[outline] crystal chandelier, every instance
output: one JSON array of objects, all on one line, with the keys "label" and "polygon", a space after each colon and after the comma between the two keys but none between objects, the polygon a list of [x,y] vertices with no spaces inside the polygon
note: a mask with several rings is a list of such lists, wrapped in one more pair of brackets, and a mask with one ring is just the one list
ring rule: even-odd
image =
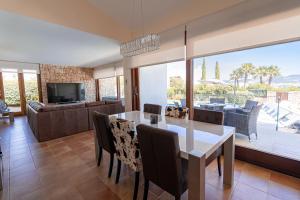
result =
[{"label": "crystal chandelier", "polygon": [[[132,40],[121,44],[120,47],[120,52],[122,56],[126,57],[130,57],[154,51],[160,48],[160,36],[157,34],[144,34],[144,30],[143,11],[143,6],[142,4],[143,0],[140,1],[141,11],[141,16],[140,18],[142,22],[143,28],[143,35]],[[134,5],[134,0],[133,3]],[[134,14],[134,9],[133,12]]]},{"label": "crystal chandelier", "polygon": [[149,52],[159,49],[160,45],[160,36],[157,34],[147,34],[147,35],[134,39],[134,40],[123,43],[120,45],[120,49],[121,55],[123,55],[125,57],[129,57],[138,55]]}]

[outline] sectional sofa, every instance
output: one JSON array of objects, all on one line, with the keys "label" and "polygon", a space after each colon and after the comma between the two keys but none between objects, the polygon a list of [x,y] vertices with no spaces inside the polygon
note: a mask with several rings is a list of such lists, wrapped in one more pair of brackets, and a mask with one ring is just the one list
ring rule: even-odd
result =
[{"label": "sectional sofa", "polygon": [[124,108],[122,105],[121,101],[99,101],[97,102],[81,103],[77,103],[57,105],[45,105],[41,103],[37,102],[29,102],[27,105],[27,117],[29,125],[31,128],[33,133],[38,141],[41,142],[50,140],[74,134],[86,131],[93,129],[93,125],[92,116],[93,112],[96,111],[107,114],[114,114],[124,112]]}]

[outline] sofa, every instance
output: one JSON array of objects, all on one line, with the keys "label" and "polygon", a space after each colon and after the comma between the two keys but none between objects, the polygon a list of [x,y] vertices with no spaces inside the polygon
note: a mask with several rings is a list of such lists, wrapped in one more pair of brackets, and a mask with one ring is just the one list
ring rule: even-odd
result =
[{"label": "sofa", "polygon": [[124,112],[124,108],[121,101],[99,101],[97,102],[78,103],[66,104],[61,104],[45,105],[41,103],[37,102],[29,102],[27,105],[27,119],[33,133],[38,141],[41,142],[50,140],[86,131],[93,129],[92,113],[96,111],[107,114],[114,114]]}]

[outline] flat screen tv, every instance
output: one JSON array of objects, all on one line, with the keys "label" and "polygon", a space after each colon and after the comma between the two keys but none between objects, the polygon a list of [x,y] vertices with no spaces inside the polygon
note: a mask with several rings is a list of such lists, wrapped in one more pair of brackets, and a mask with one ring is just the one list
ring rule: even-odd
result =
[{"label": "flat screen tv", "polygon": [[85,100],[85,93],[84,84],[82,83],[47,83],[47,89],[48,103],[71,103]]}]

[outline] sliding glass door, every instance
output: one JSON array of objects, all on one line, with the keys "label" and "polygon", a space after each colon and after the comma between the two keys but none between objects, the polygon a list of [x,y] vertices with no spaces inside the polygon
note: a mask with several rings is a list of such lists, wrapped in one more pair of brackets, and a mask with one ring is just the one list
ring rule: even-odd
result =
[{"label": "sliding glass door", "polygon": [[9,108],[12,112],[19,113],[21,113],[22,109],[21,108],[21,102],[20,93],[19,82],[18,73],[16,69],[3,69],[2,72],[3,85],[4,93],[4,100],[7,104]]},{"label": "sliding glass door", "polygon": [[162,64],[143,67],[139,68],[139,76],[140,80],[139,84],[140,88],[140,108],[142,108],[145,103],[157,104],[162,106],[164,111],[166,106],[172,105],[185,106],[186,98],[186,70],[184,61],[175,62]]}]

